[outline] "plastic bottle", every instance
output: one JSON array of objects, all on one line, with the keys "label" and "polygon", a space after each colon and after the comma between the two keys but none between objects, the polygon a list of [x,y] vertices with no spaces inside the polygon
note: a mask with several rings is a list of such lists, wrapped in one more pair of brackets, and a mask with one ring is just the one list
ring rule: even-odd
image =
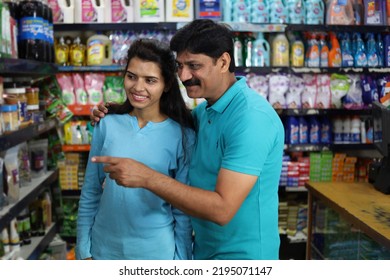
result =
[{"label": "plastic bottle", "polygon": [[330,40],[330,43],[331,47],[329,51],[328,63],[329,67],[341,67],[341,51],[339,43],[335,34],[336,33],[330,32],[329,36]]},{"label": "plastic bottle", "polygon": [[342,141],[344,144],[348,144],[351,143],[351,119],[349,117],[345,117],[343,120],[343,126]]},{"label": "plastic bottle", "polygon": [[234,40],[234,52],[235,66],[240,67],[244,66],[243,49],[243,44],[240,37],[240,33],[236,32],[238,33],[234,33],[233,42]]},{"label": "plastic bottle", "polygon": [[168,22],[188,22],[193,20],[194,18],[194,5],[193,1],[189,0],[166,0],[165,15],[165,20]]},{"label": "plastic bottle", "polygon": [[48,4],[50,7],[52,11],[53,15],[53,22],[56,23],[74,23],[74,0],[48,0]]},{"label": "plastic bottle", "polygon": [[[232,20],[232,5],[234,1],[228,0],[223,0],[222,3],[222,8],[223,12],[222,13],[222,17],[224,22],[231,22]],[[196,1],[199,3],[203,3],[204,7],[207,11],[207,8],[205,8],[209,5],[205,5],[204,2],[207,2],[205,1]],[[215,3],[216,6],[218,1],[213,1],[210,3]],[[203,17],[197,16],[197,18],[209,18],[207,17]],[[212,13],[211,11],[210,13]]]},{"label": "plastic bottle", "polygon": [[321,130],[320,123],[317,118],[318,117],[312,116],[311,115],[309,122],[309,140],[310,144],[319,144],[321,139]]},{"label": "plastic bottle", "polygon": [[19,28],[18,37],[19,35],[18,48],[19,58],[25,59],[29,59],[41,61],[46,61],[46,53],[44,28],[43,17],[43,6],[40,1],[28,0],[24,0],[19,3]]},{"label": "plastic bottle", "polygon": [[328,67],[329,52],[329,48],[325,39],[326,35],[322,33],[321,33],[319,38],[320,56],[320,67]]},{"label": "plastic bottle", "polygon": [[64,37],[60,37],[59,41],[58,42],[55,47],[55,63],[59,65],[64,66],[68,65],[69,53],[69,48],[67,44],[65,44],[65,42]]},{"label": "plastic bottle", "polygon": [[361,130],[361,143],[365,144],[367,142],[366,139],[366,132],[365,121],[362,120],[360,126],[361,124],[360,132]]},{"label": "plastic bottle", "polygon": [[344,33],[341,40],[341,45],[342,63],[342,67],[353,67],[354,65],[354,60],[352,54],[351,46],[351,42],[350,37],[348,33]]},{"label": "plastic bottle", "polygon": [[235,22],[243,22],[241,23],[249,22],[250,16],[249,7],[246,2],[246,0],[235,0],[232,5],[232,21]]},{"label": "plastic bottle", "polygon": [[134,0],[104,0],[105,14],[105,23],[109,23],[134,22]]},{"label": "plastic bottle", "polygon": [[320,142],[323,144],[330,144],[331,142],[331,129],[330,120],[326,117],[325,116],[322,120],[321,125],[321,138]]},{"label": "plastic bottle", "polygon": [[354,43],[356,50],[355,49],[354,62],[354,66],[357,67],[366,67],[367,65],[367,57],[365,47],[365,45],[361,37],[360,33],[355,33],[354,36]]},{"label": "plastic bottle", "polygon": [[386,34],[384,37],[384,66],[386,67],[390,67],[390,34]]},{"label": "plastic bottle", "polygon": [[81,42],[80,37],[76,37],[73,43],[70,48],[70,52],[69,50],[70,55],[69,59],[70,65],[75,66],[81,66],[85,65],[85,57],[86,47],[83,43],[82,45]]},{"label": "plastic bottle", "polygon": [[320,65],[320,53],[319,44],[315,34],[310,34],[309,36],[308,47],[306,53],[306,57],[305,62],[307,67],[317,67],[317,69]]},{"label": "plastic bottle", "polygon": [[336,117],[333,121],[333,141],[335,144],[339,144],[343,143],[343,122],[341,118]]},{"label": "plastic bottle", "polygon": [[374,38],[374,34],[370,33],[368,33],[367,36],[367,42],[366,40],[367,48],[367,66],[370,67],[378,67],[379,65],[379,58],[376,46],[376,42]]},{"label": "plastic bottle", "polygon": [[253,43],[252,54],[252,66],[255,67],[265,67],[263,66],[269,67],[270,65],[270,46],[267,40],[264,39],[264,37],[263,33],[259,32],[256,39]]},{"label": "plastic bottle", "polygon": [[292,38],[291,51],[290,57],[291,59],[291,66],[294,67],[303,67],[305,63],[305,55],[304,46],[303,42],[299,36],[300,35],[295,34],[293,40]]},{"label": "plastic bottle", "polygon": [[376,44],[378,56],[378,67],[383,67],[384,65],[384,44],[381,32],[376,34],[377,37],[376,42],[378,44]]},{"label": "plastic bottle", "polygon": [[[8,49],[6,52],[6,56],[8,56],[14,58],[18,58],[18,45],[17,38],[18,30],[17,32],[18,26],[18,3],[14,0],[9,0],[5,2],[4,1],[4,6],[5,10],[3,10],[3,16],[4,16],[8,17],[8,13],[9,13],[9,31],[11,32],[5,32],[5,34],[1,36],[2,38],[6,40],[7,47]],[[5,22],[4,27],[8,25]],[[2,19],[3,23],[6,20]],[[0,47],[1,45],[1,38],[0,40]],[[7,29],[3,28],[3,31]],[[0,30],[0,36],[2,32]],[[0,54],[1,52],[1,46],[0,48]],[[2,10],[0,6],[0,11]],[[8,10],[7,12],[7,8],[8,6]]]},{"label": "plastic bottle", "polygon": [[134,21],[137,22],[164,22],[165,20],[165,1],[163,0],[147,0],[149,1],[141,0],[134,0]]},{"label": "plastic bottle", "polygon": [[350,130],[351,136],[350,134],[351,143],[361,143],[361,122],[359,116],[353,116],[351,122],[351,132]]},{"label": "plastic bottle", "polygon": [[104,3],[103,1],[91,0],[79,0],[74,2],[75,6],[74,11],[74,17],[75,23],[104,23],[104,17],[105,19],[104,10],[105,10]]},{"label": "plastic bottle", "polygon": [[332,25],[353,25],[355,21],[354,13],[353,8],[353,0],[347,0],[343,1],[335,0],[329,0],[327,3],[327,10],[326,23]]},{"label": "plastic bottle", "polygon": [[[223,15],[224,13],[225,15],[225,9],[228,4],[230,4],[230,0],[195,0],[195,18],[198,19],[206,19],[221,20]],[[232,20],[231,19],[227,20],[223,20],[228,22]],[[225,6],[225,2],[227,2],[226,4]]]},{"label": "plastic bottle", "polygon": [[278,33],[274,38],[272,42],[272,66],[281,67],[288,67],[289,65],[289,43],[287,38],[284,33]]},{"label": "plastic bottle", "polygon": [[87,65],[111,65],[112,63],[112,49],[111,42],[107,36],[102,34],[97,34],[92,36],[88,39],[86,49],[87,47]]},{"label": "plastic bottle", "polygon": [[309,142],[308,131],[308,125],[306,119],[303,117],[299,117],[299,143],[302,144],[306,144]]},{"label": "plastic bottle", "polygon": [[[255,23],[268,23],[269,21],[269,7],[268,0],[254,0],[250,1],[250,22]],[[229,1],[224,1],[227,2],[231,2]]]},{"label": "plastic bottle", "polygon": [[253,44],[254,40],[253,33],[249,32],[247,33],[246,33],[244,38],[243,39],[243,47],[244,45],[243,52],[244,50],[243,55],[244,64],[246,67],[250,67],[252,66],[252,62]]}]

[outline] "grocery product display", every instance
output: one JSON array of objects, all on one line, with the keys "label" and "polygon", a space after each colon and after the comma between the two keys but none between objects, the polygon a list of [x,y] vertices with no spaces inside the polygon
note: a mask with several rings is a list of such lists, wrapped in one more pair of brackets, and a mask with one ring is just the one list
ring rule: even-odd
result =
[{"label": "grocery product display", "polygon": [[[386,242],[380,242],[363,227],[357,234],[349,228],[349,224],[338,216],[337,209],[328,209],[318,201],[311,206],[310,186],[327,183],[331,189],[334,183],[351,184],[360,183],[374,186],[375,191],[383,195],[390,193],[388,182],[390,133],[387,129],[390,109],[390,17],[387,6],[389,1],[369,0],[326,1],[320,0],[218,0],[212,1],[190,0],[175,1],[103,0],[2,0],[0,4],[0,156],[0,230],[1,234],[0,259],[62,259],[71,257],[76,235],[77,205],[83,181],[93,127],[89,121],[89,114],[94,107],[103,102],[123,103],[127,99],[122,85],[128,47],[138,38],[152,38],[168,43],[177,29],[187,22],[204,18],[220,21],[230,25],[234,34],[234,54],[237,75],[245,76],[249,85],[270,102],[285,125],[285,152],[280,184],[279,227],[282,238],[281,258],[350,259],[389,259],[390,248]],[[35,238],[41,238],[46,250],[36,250],[25,256],[22,249],[32,244]],[[200,101],[186,98],[189,106],[194,108]],[[28,203],[21,199],[30,187],[33,193],[27,195]],[[308,237],[315,249],[306,250]],[[10,179],[12,172],[18,175]],[[19,212],[11,217],[9,213]]]}]

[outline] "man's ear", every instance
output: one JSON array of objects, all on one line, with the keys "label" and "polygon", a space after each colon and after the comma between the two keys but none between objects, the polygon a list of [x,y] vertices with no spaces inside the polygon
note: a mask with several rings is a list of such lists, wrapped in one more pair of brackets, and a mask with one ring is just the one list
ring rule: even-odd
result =
[{"label": "man's ear", "polygon": [[220,56],[219,61],[221,65],[221,72],[223,72],[224,73],[229,71],[229,67],[231,62],[231,57],[228,52],[225,52]]}]

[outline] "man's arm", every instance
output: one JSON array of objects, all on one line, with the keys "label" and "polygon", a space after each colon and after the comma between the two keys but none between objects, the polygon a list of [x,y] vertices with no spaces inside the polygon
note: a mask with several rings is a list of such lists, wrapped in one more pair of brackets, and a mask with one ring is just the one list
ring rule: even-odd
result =
[{"label": "man's arm", "polygon": [[120,158],[103,156],[91,158],[93,162],[100,162],[105,164],[104,171],[109,173],[110,178],[115,180],[120,185],[128,187],[142,187],[151,191],[177,208],[192,216],[212,221],[220,225],[225,225],[232,219],[251,190],[258,177],[224,169],[220,169],[215,190],[216,191],[207,191],[181,183],[171,178],[153,170],[138,162],[127,158]]}]

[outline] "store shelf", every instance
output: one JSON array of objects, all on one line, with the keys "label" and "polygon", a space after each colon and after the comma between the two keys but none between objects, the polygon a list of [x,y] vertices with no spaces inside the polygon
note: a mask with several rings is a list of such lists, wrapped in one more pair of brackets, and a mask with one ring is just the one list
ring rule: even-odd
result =
[{"label": "store shelf", "polygon": [[38,195],[50,184],[54,182],[58,179],[58,173],[59,175],[58,169],[54,171],[47,171],[47,173],[42,176],[37,178],[33,178],[31,182],[26,186],[20,187],[20,197],[18,202],[3,207],[0,211],[0,230],[6,227],[11,221],[14,218],[24,209],[29,206],[31,202],[33,202]]},{"label": "store shelf", "polygon": [[173,31],[177,30],[177,23],[173,22],[159,22],[157,23],[90,23],[85,23],[63,24],[54,24],[54,32],[67,31],[116,31],[120,30],[127,31],[131,31],[154,30],[169,30]]},{"label": "store shelf", "polygon": [[284,150],[288,152],[315,152],[329,150],[334,150],[343,151],[350,150],[348,151],[357,150],[372,150],[376,147],[372,144],[285,144],[285,146]]},{"label": "store shelf", "polygon": [[280,116],[299,116],[320,115],[318,116],[324,115],[328,116],[351,115],[371,115],[372,113],[372,109],[370,108],[358,109],[347,109],[341,108],[339,109],[275,109]]},{"label": "store shelf", "polygon": [[91,112],[96,105],[82,105],[77,104],[73,105],[69,105],[67,106],[70,111],[75,115],[73,116],[89,116]]},{"label": "store shelf", "polygon": [[29,140],[56,127],[59,123],[54,119],[50,119],[43,122],[44,123],[33,124],[26,127],[18,130],[14,132],[8,133],[0,136],[0,151],[6,150],[16,145]]},{"label": "store shelf", "polygon": [[125,67],[126,66],[116,65],[107,65],[103,66],[58,66],[58,71],[61,72],[123,72]]},{"label": "store shelf", "polygon": [[55,223],[51,223],[53,224],[45,231],[45,235],[43,236],[31,237],[31,244],[21,246],[20,255],[20,257],[26,260],[31,260],[38,259],[40,254],[44,251],[53,239],[55,236],[57,232],[57,228]]},{"label": "store shelf", "polygon": [[90,151],[90,145],[63,145],[62,148],[63,152],[86,152]]},{"label": "store shelf", "polygon": [[375,67],[377,68],[365,67],[358,68],[352,67],[324,67],[318,68],[312,67],[278,67],[236,67],[236,73],[246,74],[251,73],[263,75],[267,74],[276,73],[301,74],[330,74],[334,73],[349,74],[359,74],[382,73],[390,73],[390,67]]},{"label": "store shelf", "polygon": [[14,75],[16,74],[20,76],[26,75],[29,76],[40,76],[51,75],[57,72],[57,65],[50,63],[44,63],[39,61],[20,59],[4,58],[0,58],[0,74],[6,76]]},{"label": "store shelf", "polygon": [[358,32],[362,33],[373,32],[377,33],[380,32],[390,32],[390,26],[384,25],[324,25],[326,24],[321,25],[299,24],[290,24],[286,26],[285,31],[304,31],[311,32],[315,31],[320,32],[327,32],[331,31],[338,32]]}]

